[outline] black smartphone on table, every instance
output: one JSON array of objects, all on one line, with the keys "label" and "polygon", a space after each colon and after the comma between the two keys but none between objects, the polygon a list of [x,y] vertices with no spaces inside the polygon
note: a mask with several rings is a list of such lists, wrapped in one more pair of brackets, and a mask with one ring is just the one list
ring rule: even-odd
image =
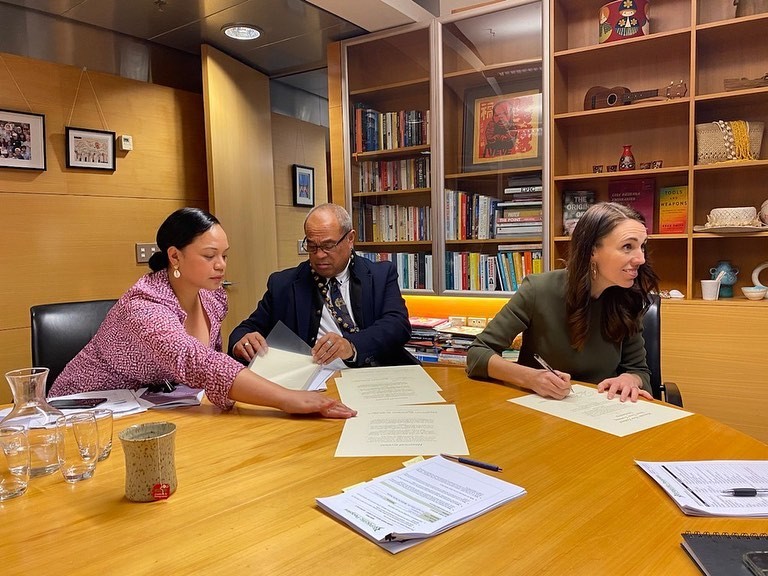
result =
[{"label": "black smartphone on table", "polygon": [[743,563],[750,571],[750,572],[756,576],[768,576],[768,551],[753,551],[743,554]]},{"label": "black smartphone on table", "polygon": [[55,399],[48,400],[48,404],[55,408],[62,409],[86,409],[93,408],[107,401],[107,398],[97,397],[99,398],[82,398],[60,399]]}]

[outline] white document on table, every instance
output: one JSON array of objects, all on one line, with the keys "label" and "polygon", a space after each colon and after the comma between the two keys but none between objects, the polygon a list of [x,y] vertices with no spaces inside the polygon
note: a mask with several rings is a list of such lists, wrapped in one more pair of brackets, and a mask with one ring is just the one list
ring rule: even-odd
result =
[{"label": "white document on table", "polygon": [[533,394],[508,400],[508,401],[621,437],[689,416],[692,413],[659,403],[639,400],[634,403],[630,401],[620,402],[618,396],[608,400],[606,392],[598,393],[595,388],[574,384],[570,395],[561,400],[546,398]]},{"label": "white document on table", "polygon": [[525,490],[519,486],[436,456],[356,486],[339,495],[315,499],[319,507],[394,554],[478,516],[525,494]]},{"label": "white document on table", "polygon": [[443,453],[462,455],[469,454],[466,442],[455,405],[440,404],[384,407],[359,407],[357,416],[346,420],[335,453],[336,457],[433,455]]},{"label": "white document on table", "polygon": [[686,515],[701,516],[755,517],[768,517],[768,494],[759,494],[755,496],[740,497],[724,494],[724,491],[740,488],[752,488],[768,490],[768,461],[764,460],[753,461],[747,460],[704,460],[699,461],[648,462],[636,461],[639,466],[658,483],[683,511]]},{"label": "white document on table", "polygon": [[359,410],[362,406],[385,406],[436,403],[442,403],[446,401],[439,393],[439,387],[420,366],[409,366],[405,367],[363,368],[347,371],[340,377],[335,380],[342,403]]},{"label": "white document on table", "polygon": [[440,391],[440,387],[420,365],[410,365],[408,366],[393,366],[361,368],[345,372],[343,376],[349,383],[353,383],[361,382],[365,383],[382,381],[393,382],[406,382]]},{"label": "white document on table", "polygon": [[[148,408],[139,402],[135,391],[130,389],[116,389],[114,390],[97,390],[54,397],[58,399],[102,398],[108,399],[102,403],[92,409],[107,409],[112,410],[114,418],[145,412]],[[62,409],[62,413],[68,414],[85,410],[83,409]],[[48,398],[49,401],[55,398]]]}]

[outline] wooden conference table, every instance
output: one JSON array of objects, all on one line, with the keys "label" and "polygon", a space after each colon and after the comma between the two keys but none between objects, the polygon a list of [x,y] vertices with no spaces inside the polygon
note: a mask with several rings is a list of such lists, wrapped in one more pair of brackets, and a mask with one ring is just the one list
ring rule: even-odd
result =
[{"label": "wooden conference table", "polygon": [[[506,402],[522,392],[502,385],[468,380],[460,368],[439,367],[427,369],[442,387],[445,400],[456,404],[472,456],[504,467],[499,476],[528,490],[526,495],[480,517],[394,556],[319,510],[314,499],[400,467],[403,457],[334,458],[334,452],[344,422],[286,415],[273,410],[241,406],[226,414],[208,404],[192,408],[148,412],[115,420],[115,443],[111,457],[99,465],[93,479],[68,486],[58,474],[32,480],[27,495],[0,504],[0,574],[182,574],[337,575],[355,574],[431,575],[498,574],[521,575],[697,575],[698,570],[679,545],[682,531],[768,532],[768,519],[697,518],[685,516],[664,492],[634,464],[634,460],[739,459],[768,459],[768,445],[700,415],[620,438]],[[176,452],[179,490],[166,501],[138,504],[123,499],[124,461],[117,433],[132,423],[167,420],[177,423]]]}]

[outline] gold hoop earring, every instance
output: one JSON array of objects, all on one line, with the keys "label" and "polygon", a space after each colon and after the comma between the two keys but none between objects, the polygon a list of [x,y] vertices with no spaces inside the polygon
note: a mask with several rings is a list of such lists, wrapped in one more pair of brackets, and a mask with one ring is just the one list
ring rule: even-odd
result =
[{"label": "gold hoop earring", "polygon": [[597,279],[598,273],[597,267],[595,262],[594,261],[590,263],[590,274],[591,278],[593,281]]},{"label": "gold hoop earring", "polygon": [[179,278],[181,277],[181,274],[179,270],[178,266],[174,266],[173,276],[178,279]]}]

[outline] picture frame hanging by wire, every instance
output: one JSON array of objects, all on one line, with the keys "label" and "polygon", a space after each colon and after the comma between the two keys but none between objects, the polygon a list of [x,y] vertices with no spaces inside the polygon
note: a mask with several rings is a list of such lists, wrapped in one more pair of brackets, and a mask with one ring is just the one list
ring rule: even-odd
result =
[{"label": "picture frame hanging by wire", "polygon": [[293,202],[294,206],[303,206],[310,207],[314,206],[315,200],[314,173],[314,168],[311,167],[294,164],[292,168],[293,178]]},{"label": "picture frame hanging by wire", "polygon": [[78,168],[111,171],[116,170],[115,150],[116,132],[71,127],[67,126],[66,131],[66,168]]},{"label": "picture frame hanging by wire", "polygon": [[14,168],[46,171],[46,152],[45,116],[41,114],[0,109],[0,168]]}]

